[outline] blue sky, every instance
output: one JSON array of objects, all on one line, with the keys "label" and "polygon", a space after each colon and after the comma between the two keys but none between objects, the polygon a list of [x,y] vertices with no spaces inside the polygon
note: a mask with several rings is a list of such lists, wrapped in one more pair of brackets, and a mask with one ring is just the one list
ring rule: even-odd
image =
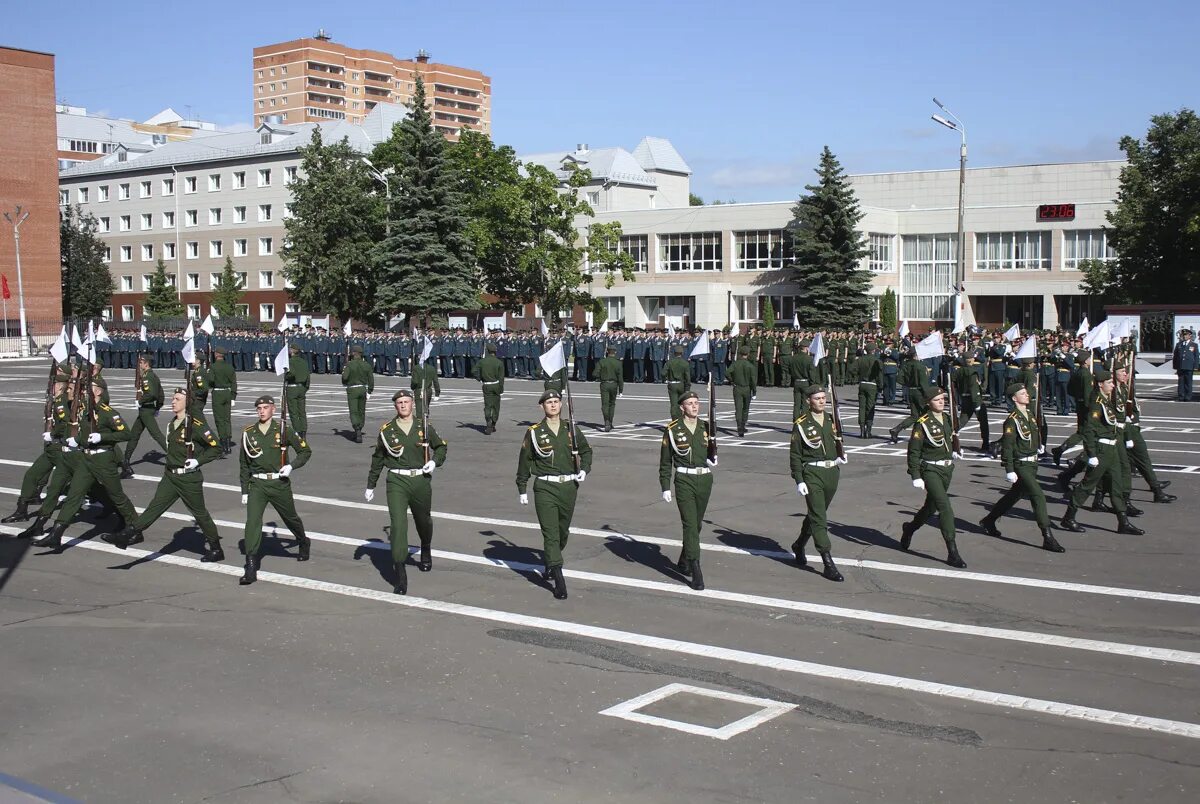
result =
[{"label": "blue sky", "polygon": [[328,30],[339,43],[407,56],[424,47],[438,61],[479,69],[493,78],[493,138],[524,153],[573,148],[576,143],[632,147],[646,134],[670,138],[694,170],[693,190],[708,200],[793,199],[803,190],[822,146],[828,144],[851,173],[957,167],[957,135],[930,121],[935,94],[966,122],[972,167],[1120,157],[1119,136],[1144,134],[1151,115],[1198,105],[1200,3],[1165,0],[1146,2],[917,2],[631,1],[530,3],[458,1],[435,3],[355,2],[124,2],[105,6],[71,1],[14,4],[4,13],[0,44],[56,53],[58,98],[115,116],[143,119],[167,106],[228,126],[250,122],[252,48]]}]

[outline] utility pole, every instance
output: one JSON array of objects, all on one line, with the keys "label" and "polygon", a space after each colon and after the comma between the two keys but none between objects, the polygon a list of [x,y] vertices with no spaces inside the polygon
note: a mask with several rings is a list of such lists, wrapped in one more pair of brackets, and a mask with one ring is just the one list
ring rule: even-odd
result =
[{"label": "utility pole", "polygon": [[22,223],[28,218],[30,213],[26,211],[22,212],[23,207],[19,205],[15,207],[16,222],[6,210],[3,217],[12,225],[15,248],[15,259],[18,287],[18,297],[21,338],[20,355],[24,357],[29,357],[29,343],[25,303],[24,299],[20,249],[20,237],[19,230]]}]

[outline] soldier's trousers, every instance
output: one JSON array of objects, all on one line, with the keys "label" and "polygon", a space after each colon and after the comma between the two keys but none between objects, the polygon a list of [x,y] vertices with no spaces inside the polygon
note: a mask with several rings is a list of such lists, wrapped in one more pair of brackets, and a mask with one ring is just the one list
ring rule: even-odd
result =
[{"label": "soldier's trousers", "polygon": [[968,420],[973,417],[977,420],[980,430],[981,440],[981,444],[986,447],[990,442],[990,432],[987,405],[981,404],[977,407],[964,397],[964,401],[961,411],[964,418]]},{"label": "soldier's trousers", "polygon": [[148,432],[165,454],[167,448],[165,438],[156,421],[156,411],[151,407],[139,407],[137,417],[130,429],[130,437],[126,445],[125,457],[127,462],[132,462],[137,445],[143,432]]},{"label": "soldier's trousers", "polygon": [[618,392],[618,382],[610,380],[600,382],[600,387],[601,405],[603,418],[606,424],[612,422],[615,416],[616,400]]},{"label": "soldier's trousers", "polygon": [[736,426],[739,432],[745,431],[748,421],[748,417],[752,395],[750,387],[738,386],[735,385],[733,389],[733,395],[735,418]]},{"label": "soldier's trousers", "polygon": [[49,481],[63,454],[61,445],[45,443],[43,451],[35,460],[23,477],[18,498],[18,504],[30,505],[38,501],[40,491]]},{"label": "soldier's trousers", "polygon": [[888,374],[886,372],[883,376],[883,403],[890,405],[894,403],[896,396],[896,374]]},{"label": "soldier's trousers", "polygon": [[1100,484],[1107,479],[1110,484],[1111,498],[1114,511],[1119,514],[1124,514],[1126,510],[1126,495],[1123,490],[1126,484],[1126,478],[1122,476],[1123,466],[1118,451],[1124,451],[1123,441],[1117,446],[1098,444],[1098,454],[1099,464],[1095,466],[1087,466],[1084,478],[1076,487],[1071,497],[1071,504],[1076,507],[1081,507],[1098,488],[1105,488]]},{"label": "soldier's trousers", "polygon": [[432,542],[433,524],[431,516],[432,494],[431,478],[427,475],[403,476],[388,472],[386,476],[386,496],[390,520],[389,539],[393,563],[401,563],[406,561],[408,553],[408,514],[410,510],[421,545],[427,545]]},{"label": "soldier's trousers", "polygon": [[1064,375],[1059,374],[1055,381],[1055,385],[1057,405],[1057,413],[1060,415],[1066,415],[1074,411],[1075,403],[1068,390],[1069,374]]},{"label": "soldier's trousers", "polygon": [[347,389],[347,402],[351,427],[356,431],[362,430],[365,425],[366,397],[367,392],[365,387],[353,387]]},{"label": "soldier's trousers", "polygon": [[534,505],[543,540],[545,567],[549,569],[563,565],[562,552],[566,545],[577,496],[578,484],[575,480],[564,483],[554,483],[536,478],[534,485]]},{"label": "soldier's trousers", "polygon": [[771,362],[764,362],[762,366],[763,384],[769,387],[773,387],[775,384],[775,365]]},{"label": "soldier's trousers", "polygon": [[267,504],[270,503],[284,523],[300,543],[307,540],[303,524],[296,511],[290,481],[286,478],[271,480],[251,477],[249,481],[244,536],[244,549],[247,556],[258,555],[261,545],[263,515]]},{"label": "soldier's trousers", "polygon": [[232,440],[231,418],[232,400],[231,390],[223,388],[213,388],[212,395],[212,412],[215,426],[219,439],[222,443]]},{"label": "soldier's trousers", "polygon": [[793,398],[792,419],[793,423],[800,416],[803,411],[807,409],[807,403],[803,388],[794,380],[793,387]]},{"label": "soldier's trousers", "polygon": [[1152,490],[1158,489],[1159,482],[1153,467],[1146,443],[1139,427],[1127,425],[1125,432],[1126,436],[1134,442],[1134,447],[1128,452],[1132,468],[1140,474]]},{"label": "soldier's trousers", "polygon": [[1024,462],[1018,461],[1015,465],[1015,472],[1018,478],[993,507],[989,515],[993,519],[998,519],[1010,510],[1022,496],[1029,495],[1037,524],[1041,528],[1050,527],[1045,495],[1038,481],[1036,462]]},{"label": "soldier's trousers", "polygon": [[859,383],[858,390],[858,423],[860,428],[865,428],[873,424],[878,389],[876,383],[872,381],[864,381]]},{"label": "soldier's trousers", "polygon": [[499,386],[487,386],[485,385],[483,389],[483,399],[485,423],[494,427],[498,421],[501,407],[501,392],[498,390]]},{"label": "soldier's trousers", "polygon": [[831,545],[828,535],[827,512],[837,491],[840,477],[840,467],[836,466],[829,468],[806,465],[802,469],[801,476],[803,481],[808,487],[809,493],[805,498],[807,513],[802,525],[799,539],[801,552],[811,537],[820,552],[825,553],[830,551]]},{"label": "soldier's trousers", "polygon": [[[114,453],[110,449],[95,455],[81,455],[73,470],[66,499],[56,519],[57,523],[68,524],[75,518],[82,504],[83,499],[95,485],[100,486],[107,495],[127,525],[136,520],[137,514],[131,502],[122,489],[119,474],[120,465]],[[49,496],[46,501],[53,505]]]},{"label": "soldier's trousers", "polygon": [[681,417],[681,413],[679,407],[679,399],[685,392],[683,383],[672,381],[667,383],[667,388],[669,399],[669,414],[668,419],[673,421]]},{"label": "soldier's trousers", "polygon": [[997,363],[993,362],[989,367],[990,371],[989,378],[989,394],[993,404],[997,404],[1001,400],[1005,399],[1004,390],[1006,375],[1006,370],[1003,362]]},{"label": "soldier's trousers", "polygon": [[682,530],[683,559],[692,560],[700,558],[700,544],[699,537],[701,526],[710,498],[713,481],[713,474],[695,475],[686,475],[675,472],[674,498],[680,515]]},{"label": "soldier's trousers", "polygon": [[303,388],[293,389],[289,388],[286,395],[289,419],[292,429],[299,433],[307,433],[306,396],[306,392]]},{"label": "soldier's trousers", "polygon": [[938,513],[940,529],[943,538],[948,546],[954,544],[956,531],[955,516],[948,493],[953,475],[953,466],[936,466],[922,463],[921,476],[925,483],[926,496],[924,503],[912,521],[914,530],[924,525],[935,511]]},{"label": "soldier's trousers", "polygon": [[142,514],[134,522],[126,521],[139,531],[143,531],[153,525],[177,500],[181,500],[187,510],[195,519],[204,535],[206,542],[214,546],[219,545],[220,539],[216,526],[206,507],[203,494],[203,474],[198,470],[184,474],[174,474],[168,471],[163,476],[158,485],[153,498]]},{"label": "soldier's trousers", "polygon": [[655,383],[661,383],[663,380],[663,375],[664,361],[658,360],[651,360],[652,372],[652,381]]},{"label": "soldier's trousers", "polygon": [[60,452],[45,490],[46,496],[38,511],[38,516],[48,517],[57,506],[59,496],[68,492],[75,469],[82,460],[82,453],[77,451],[61,452],[61,447],[59,447]]},{"label": "soldier's trousers", "polygon": [[780,383],[782,387],[787,388],[792,387],[792,380],[790,368],[788,366],[788,361],[789,355],[782,358],[779,372],[780,376]]}]

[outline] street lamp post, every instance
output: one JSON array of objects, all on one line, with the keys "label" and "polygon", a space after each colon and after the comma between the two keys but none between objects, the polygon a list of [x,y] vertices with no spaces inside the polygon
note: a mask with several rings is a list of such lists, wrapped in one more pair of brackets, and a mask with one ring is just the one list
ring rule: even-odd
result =
[{"label": "street lamp post", "polygon": [[20,253],[20,240],[19,229],[22,223],[28,218],[30,213],[26,211],[22,212],[22,208],[19,204],[15,209],[16,220],[6,211],[3,216],[13,227],[13,231],[15,250],[15,264],[17,277],[20,326],[21,337],[20,356],[29,357],[29,343],[27,327],[26,311],[23,290],[23,280]]},{"label": "street lamp post", "polygon": [[967,159],[967,144],[965,127],[960,119],[939,100],[935,96],[932,101],[953,120],[951,120],[937,114],[930,116],[934,121],[959,133],[961,137],[958,212],[958,228],[957,232],[955,294],[954,331],[959,331],[963,324],[962,318],[964,310],[965,280],[965,240],[964,228],[965,206],[965,174]]},{"label": "street lamp post", "polygon": [[386,207],[385,224],[385,233],[390,238],[390,206],[391,202],[390,185],[386,173],[380,171],[365,157],[361,157],[361,161],[367,166],[372,177],[383,184],[385,188]]}]

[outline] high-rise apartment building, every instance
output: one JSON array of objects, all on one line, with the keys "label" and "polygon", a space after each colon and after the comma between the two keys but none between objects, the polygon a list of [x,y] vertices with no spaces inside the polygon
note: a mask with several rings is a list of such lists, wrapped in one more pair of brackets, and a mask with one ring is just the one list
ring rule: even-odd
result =
[{"label": "high-rise apartment building", "polygon": [[478,71],[432,62],[429,54],[421,50],[413,59],[404,59],[379,51],[351,48],[334,42],[322,29],[314,37],[257,47],[253,50],[252,89],[254,122],[256,126],[275,115],[287,124],[341,120],[360,125],[368,113],[380,102],[410,105],[416,75],[420,75],[425,83],[428,103],[435,128],[452,140],[466,127],[490,134],[491,79]]}]

